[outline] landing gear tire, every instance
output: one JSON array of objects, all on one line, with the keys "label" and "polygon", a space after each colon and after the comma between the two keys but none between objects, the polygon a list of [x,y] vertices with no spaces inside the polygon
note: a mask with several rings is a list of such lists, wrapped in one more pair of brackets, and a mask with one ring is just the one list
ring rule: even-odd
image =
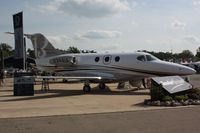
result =
[{"label": "landing gear tire", "polygon": [[83,91],[87,93],[90,92],[91,92],[91,87],[88,85],[84,85],[83,90]]},{"label": "landing gear tire", "polygon": [[99,85],[99,89],[102,90],[104,90],[106,87],[105,83],[100,83]]}]

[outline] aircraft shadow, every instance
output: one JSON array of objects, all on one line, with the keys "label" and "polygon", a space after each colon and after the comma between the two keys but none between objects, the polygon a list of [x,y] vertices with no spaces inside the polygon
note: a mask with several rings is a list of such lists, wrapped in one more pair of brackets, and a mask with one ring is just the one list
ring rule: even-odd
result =
[{"label": "aircraft shadow", "polygon": [[13,90],[1,89],[0,87],[0,92],[12,92]]},{"label": "aircraft shadow", "polygon": [[144,102],[140,102],[142,103],[139,103],[131,105],[131,106],[135,106],[140,107],[150,108],[152,106],[145,105]]},{"label": "aircraft shadow", "polygon": [[[84,90],[75,90],[69,89],[65,90],[61,89],[52,89],[48,91],[35,90],[35,95],[33,96],[26,96],[20,97],[22,96],[16,96],[16,98],[12,99],[2,100],[0,101],[7,102],[15,101],[32,100],[43,99],[52,98],[65,97],[70,96],[87,95],[130,95],[128,96],[133,95],[149,95],[149,92],[142,92],[130,90],[120,91],[112,91],[108,88],[104,90],[101,90],[93,88],[91,92],[90,93],[86,93],[82,91]],[[13,95],[6,95],[9,97],[13,97]],[[42,95],[43,94],[45,95]]]}]

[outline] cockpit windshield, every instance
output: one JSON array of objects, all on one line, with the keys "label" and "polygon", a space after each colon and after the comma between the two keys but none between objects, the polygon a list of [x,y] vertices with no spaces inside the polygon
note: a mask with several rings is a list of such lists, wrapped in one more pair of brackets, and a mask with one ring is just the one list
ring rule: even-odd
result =
[{"label": "cockpit windshield", "polygon": [[142,56],[138,56],[137,59],[140,61],[146,61],[146,59],[144,55],[140,55]]},{"label": "cockpit windshield", "polygon": [[157,60],[159,59],[152,55],[141,55],[137,57],[137,60],[142,61],[152,61]]},{"label": "cockpit windshield", "polygon": [[158,60],[159,59],[151,55],[146,55],[147,62],[148,61]]}]

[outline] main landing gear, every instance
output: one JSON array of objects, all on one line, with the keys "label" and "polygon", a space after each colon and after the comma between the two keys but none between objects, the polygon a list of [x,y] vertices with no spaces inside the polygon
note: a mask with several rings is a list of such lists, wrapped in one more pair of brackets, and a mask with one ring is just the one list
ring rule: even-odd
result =
[{"label": "main landing gear", "polygon": [[[83,87],[83,91],[86,92],[86,93],[91,92],[91,88],[89,82],[85,82]],[[105,83],[99,83],[98,87],[101,91],[102,90],[106,89],[106,87]]]},{"label": "main landing gear", "polygon": [[91,88],[89,82],[85,82],[83,87],[83,91],[86,92],[90,92],[91,90]]}]

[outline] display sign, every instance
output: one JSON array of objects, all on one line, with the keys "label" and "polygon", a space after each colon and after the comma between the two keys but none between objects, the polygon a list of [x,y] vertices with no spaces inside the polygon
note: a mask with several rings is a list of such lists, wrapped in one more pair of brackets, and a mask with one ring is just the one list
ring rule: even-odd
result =
[{"label": "display sign", "polygon": [[25,52],[24,43],[23,28],[23,13],[21,12],[18,13],[13,15],[13,24],[14,28],[15,44],[15,57],[14,55],[15,61],[15,68],[24,69],[25,64],[24,59],[25,61]]},{"label": "display sign", "polygon": [[23,77],[15,77],[14,80],[14,84],[34,84],[34,78],[32,77],[28,77],[28,78],[21,76]]},{"label": "display sign", "polygon": [[192,89],[192,85],[187,82],[182,78],[179,76],[168,76],[164,77],[155,77],[151,79],[154,81],[159,85],[162,85],[163,88],[171,94],[187,90]]}]

